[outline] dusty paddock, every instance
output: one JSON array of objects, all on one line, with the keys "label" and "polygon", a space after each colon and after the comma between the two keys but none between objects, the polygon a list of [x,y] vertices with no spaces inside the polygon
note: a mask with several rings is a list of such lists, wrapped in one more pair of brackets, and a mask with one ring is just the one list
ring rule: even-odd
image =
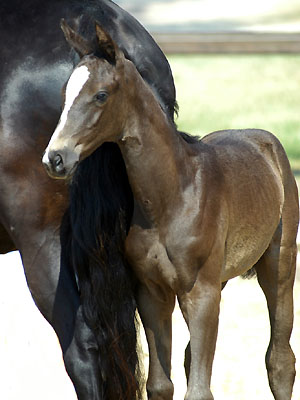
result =
[{"label": "dusty paddock", "polygon": [[[75,400],[76,396],[71,383],[64,369],[60,351],[55,334],[36,308],[28,291],[18,253],[0,256],[0,313],[1,317],[0,360],[0,400]],[[264,356],[269,338],[269,326],[265,300],[256,280],[246,281],[236,279],[228,283],[224,290],[222,298],[219,333],[213,373],[212,387],[216,400],[249,400],[256,399],[269,400],[273,399],[268,387],[264,364]],[[183,399],[185,390],[185,382],[183,368],[183,351],[188,339],[187,331],[177,308],[174,314],[173,377],[175,384],[175,400]],[[295,321],[292,339],[292,345],[297,358],[300,360],[300,277],[298,266],[298,276],[295,287]],[[300,400],[300,361],[297,367],[298,371],[292,400]],[[143,357],[147,363],[146,349]]]}]

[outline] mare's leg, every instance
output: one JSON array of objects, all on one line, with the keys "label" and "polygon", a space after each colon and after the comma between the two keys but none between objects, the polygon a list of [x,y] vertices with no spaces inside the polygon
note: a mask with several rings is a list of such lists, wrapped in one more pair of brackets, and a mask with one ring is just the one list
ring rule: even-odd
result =
[{"label": "mare's leg", "polygon": [[172,400],[174,388],[170,379],[171,365],[172,329],[172,313],[174,309],[175,301],[175,296],[173,292],[167,288],[162,286],[147,286],[140,283],[138,291],[138,307],[145,331],[149,348],[149,373],[147,383],[147,388],[148,398],[152,400]]},{"label": "mare's leg", "polygon": [[[49,179],[40,162],[42,151],[38,146],[43,148],[47,145],[39,141],[31,148],[20,140],[24,137],[33,138],[33,134],[24,131],[18,136],[12,135],[11,141],[5,140],[6,135],[2,135],[0,130],[0,201],[1,221],[6,230],[10,235],[16,247],[21,254],[28,285],[37,307],[52,326],[58,336],[63,353],[66,369],[74,385],[79,400],[98,400],[102,398],[101,391],[101,378],[99,373],[97,348],[94,336],[83,320],[79,294],[73,274],[61,260],[60,228],[62,215],[67,207],[68,196],[65,184]],[[48,126],[41,124],[42,130]]]},{"label": "mare's leg", "polygon": [[288,231],[288,227],[283,219],[275,234],[269,247],[261,259],[256,266],[257,274],[259,283],[265,294],[268,306],[271,326],[271,336],[269,345],[266,356],[266,365],[268,373],[270,387],[276,400],[286,400],[291,399],[293,385],[295,377],[295,357],[289,343],[293,325],[293,286],[294,282],[297,248],[295,242],[296,232],[294,228]]},{"label": "mare's leg", "polygon": [[[60,261],[60,246],[58,234],[42,231],[31,244],[27,243],[21,253],[28,285],[37,306],[44,316],[52,326],[58,336],[63,353],[66,369],[74,385],[79,400],[99,400],[103,398],[101,392],[101,379],[99,373],[97,348],[93,334],[84,322],[80,300],[74,277],[65,264]],[[31,240],[35,238],[31,236]]]},{"label": "mare's leg", "polygon": [[[93,334],[84,321],[80,304],[80,298],[74,275],[61,259],[60,230],[60,221],[64,207],[63,198],[59,192],[60,187],[51,187],[51,182],[42,169],[41,180],[49,180],[50,184],[45,186],[45,190],[37,185],[35,180],[19,180],[17,176],[10,180],[6,179],[5,184],[0,186],[5,188],[0,195],[1,211],[4,215],[0,215],[6,230],[10,229],[11,236],[16,248],[20,251],[28,285],[37,306],[43,315],[53,327],[59,339],[63,353],[66,369],[74,385],[79,400],[97,400],[102,399],[102,384],[100,375],[96,342]],[[3,246],[3,250],[14,250],[6,239]],[[14,195],[15,186],[19,189],[18,196]],[[19,167],[18,171],[25,171]],[[62,205],[58,204],[61,198]],[[0,173],[0,181],[3,176]],[[45,197],[41,196],[46,193]]]},{"label": "mare's leg", "polygon": [[[184,400],[212,400],[213,398],[210,388],[210,384],[214,354],[215,350],[218,326],[219,309],[221,294],[221,282],[214,278],[219,275],[221,262],[214,259],[209,259],[200,269],[196,280],[191,290],[178,294],[179,303],[190,332],[190,349],[187,347],[186,356],[186,368],[189,375],[188,384],[188,389]],[[187,366],[190,365],[190,370]],[[191,360],[189,363],[189,356]]]}]

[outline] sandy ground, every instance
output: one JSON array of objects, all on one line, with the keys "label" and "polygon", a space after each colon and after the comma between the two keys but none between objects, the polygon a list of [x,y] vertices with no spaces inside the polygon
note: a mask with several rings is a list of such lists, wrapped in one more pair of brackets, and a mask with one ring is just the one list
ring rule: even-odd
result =
[{"label": "sandy ground", "polygon": [[[28,291],[18,253],[0,256],[0,309],[1,321],[0,358],[0,400],[75,400],[76,396],[72,385],[64,369],[59,346],[54,332],[36,308]],[[264,364],[264,356],[269,338],[269,325],[264,297],[255,280],[247,281],[236,279],[229,282],[223,293],[221,308],[219,333],[212,382],[212,387],[216,400],[251,400],[256,399],[269,400],[273,398],[268,387]],[[175,384],[175,400],[183,399],[186,387],[183,369],[183,352],[188,339],[188,333],[177,307],[174,314],[173,377]],[[295,324],[292,339],[292,345],[297,358],[300,359],[300,281],[298,276],[295,288]],[[293,400],[300,400],[300,366],[298,365],[298,376],[294,390]],[[144,346],[144,359],[147,364],[147,347]]]}]

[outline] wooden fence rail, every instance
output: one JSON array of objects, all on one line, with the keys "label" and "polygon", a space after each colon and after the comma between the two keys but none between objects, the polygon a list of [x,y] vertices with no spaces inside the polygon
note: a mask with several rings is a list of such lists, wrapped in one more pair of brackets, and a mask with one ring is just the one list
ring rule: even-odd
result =
[{"label": "wooden fence rail", "polygon": [[181,53],[300,53],[300,33],[243,33],[240,32],[236,33],[152,33],[153,37],[158,43],[163,51],[168,54]]}]

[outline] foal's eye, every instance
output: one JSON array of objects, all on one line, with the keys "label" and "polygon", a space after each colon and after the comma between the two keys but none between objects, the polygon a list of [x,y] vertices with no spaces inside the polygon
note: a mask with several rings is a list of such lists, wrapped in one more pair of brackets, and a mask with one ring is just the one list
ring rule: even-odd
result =
[{"label": "foal's eye", "polygon": [[96,102],[103,103],[107,100],[108,96],[108,93],[104,91],[101,91],[97,93],[95,97],[95,99],[98,101]]}]

